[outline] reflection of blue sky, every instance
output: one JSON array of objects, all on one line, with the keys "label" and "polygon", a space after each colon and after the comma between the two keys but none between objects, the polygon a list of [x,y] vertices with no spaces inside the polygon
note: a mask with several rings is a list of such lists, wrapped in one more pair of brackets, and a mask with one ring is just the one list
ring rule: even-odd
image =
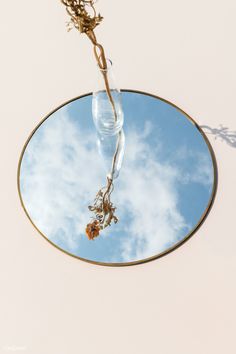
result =
[{"label": "reflection of blue sky", "polygon": [[91,115],[91,96],[73,102],[59,110],[43,123],[28,144],[22,163],[20,181],[23,200],[29,214],[37,227],[52,241],[60,247],[80,257],[103,262],[126,262],[149,257],[163,251],[185,237],[188,232],[197,224],[209,201],[212,189],[213,177],[213,168],[210,154],[204,139],[192,123],[185,118],[181,112],[160,100],[144,95],[123,92],[123,105],[125,116],[126,151],[124,161],[120,176],[115,182],[115,190],[113,194],[114,203],[118,207],[117,214],[120,220],[117,225],[113,225],[94,241],[88,241],[84,233],[84,229],[91,216],[87,208],[100,187],[105,184],[105,173],[96,145],[96,138]]}]

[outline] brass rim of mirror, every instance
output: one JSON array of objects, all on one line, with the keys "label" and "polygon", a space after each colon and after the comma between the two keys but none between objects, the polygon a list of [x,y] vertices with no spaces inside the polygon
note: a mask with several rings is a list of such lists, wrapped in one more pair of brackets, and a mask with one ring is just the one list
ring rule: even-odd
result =
[{"label": "brass rim of mirror", "polygon": [[130,93],[143,95],[151,97],[161,101],[171,106],[181,113],[186,118],[191,122],[200,133],[206,144],[209,150],[212,162],[214,178],[212,188],[211,195],[208,203],[206,208],[202,214],[198,222],[192,230],[182,239],[176,243],[172,246],[161,252],[155,255],[139,260],[128,262],[111,263],[107,262],[101,262],[83,258],[67,251],[57,245],[48,238],[34,223],[28,212],[22,197],[20,182],[20,177],[22,161],[25,151],[31,139],[40,126],[50,117],[56,112],[63,107],[73,102],[91,95],[91,92],[74,98],[62,104],[52,111],[44,118],[43,118],[30,134],[25,144],[21,153],[18,165],[17,176],[17,184],[19,196],[22,207],[31,223],[41,236],[45,239],[52,245],[58,249],[66,254],[83,261],[94,264],[99,265],[106,266],[110,266],[114,267],[135,265],[151,261],[157,259],[166,255],[175,250],[185,243],[199,228],[205,220],[210,211],[214,201],[217,189],[218,180],[217,165],[215,155],[212,147],[207,137],[203,131],[193,118],[192,118],[185,112],[177,106],[169,101],[158,96],[148,93],[141,91],[129,89],[122,89],[121,91],[125,93]]}]

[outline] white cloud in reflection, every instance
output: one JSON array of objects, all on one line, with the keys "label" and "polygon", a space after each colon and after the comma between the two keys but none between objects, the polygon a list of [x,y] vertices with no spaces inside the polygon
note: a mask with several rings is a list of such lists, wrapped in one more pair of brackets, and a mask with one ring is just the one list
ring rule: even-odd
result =
[{"label": "white cloud in reflection", "polygon": [[207,154],[201,152],[189,150],[185,145],[175,152],[174,157],[175,162],[178,162],[181,167],[183,160],[190,162],[187,170],[186,167],[184,172],[183,170],[181,176],[182,180],[182,183],[192,183],[192,182],[201,184],[211,189],[213,175],[212,164],[209,159],[209,153]]},{"label": "white cloud in reflection", "polygon": [[147,258],[160,252],[177,242],[183,231],[190,228],[178,208],[178,194],[176,188],[176,184],[179,178],[180,171],[176,168],[171,167],[169,164],[162,164],[158,162],[158,149],[151,148],[146,141],[151,127],[149,122],[149,129],[145,129],[144,134],[139,134],[134,131],[127,136],[127,146],[125,154],[125,167],[121,172],[118,199],[118,204],[122,212],[122,217],[129,214],[129,221],[126,226],[127,237],[122,244],[122,255],[124,260],[130,260]]},{"label": "white cloud in reflection", "polygon": [[[61,247],[86,259],[86,249],[81,255],[79,245],[84,236],[84,229],[91,216],[87,206],[93,199],[98,189],[105,183],[105,173],[94,143],[94,136],[85,134],[73,120],[69,119],[65,108],[54,114],[52,118],[48,119],[36,133],[28,146],[22,163],[21,176],[21,187],[24,204],[36,226],[55,243]],[[114,247],[107,261],[122,259],[127,262],[149,257],[163,251],[177,242],[192,228],[191,222],[185,219],[180,210],[180,197],[177,186],[181,183],[199,183],[205,185],[212,185],[212,169],[209,158],[203,154],[194,155],[194,171],[182,171],[178,164],[173,164],[169,162],[160,163],[158,157],[161,152],[161,142],[155,147],[147,143],[152,129],[152,124],[148,121],[143,132],[139,132],[134,130],[126,134],[126,145],[124,165],[119,178],[115,184],[115,190],[113,196],[114,202],[118,207],[120,222],[93,242],[98,242],[114,234]],[[176,153],[176,160],[191,157],[192,151],[183,150]]]},{"label": "white cloud in reflection", "polygon": [[38,228],[54,242],[65,247],[66,245],[71,252],[78,246],[79,239],[84,233],[84,229],[90,217],[87,201],[92,201],[97,191],[98,185],[104,184],[104,172],[98,159],[96,150],[90,148],[92,141],[90,136],[86,136],[77,128],[73,122],[69,120],[65,108],[56,113],[53,119],[47,120],[31,140],[26,152],[22,165],[21,179],[22,193],[25,205],[33,221]]}]

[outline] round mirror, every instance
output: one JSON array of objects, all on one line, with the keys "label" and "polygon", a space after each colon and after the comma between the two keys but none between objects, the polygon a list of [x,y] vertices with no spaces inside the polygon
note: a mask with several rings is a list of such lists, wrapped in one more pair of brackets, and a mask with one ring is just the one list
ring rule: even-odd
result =
[{"label": "round mirror", "polygon": [[122,95],[124,118],[125,149],[123,163],[118,177],[114,182],[113,201],[117,208],[116,213],[120,221],[108,227],[95,240],[90,240],[86,237],[85,228],[91,217],[91,213],[88,208],[99,188],[106,183],[106,175],[97,143],[97,137],[92,117],[92,94],[81,96],[61,106],[46,117],[33,132],[26,143],[21,156],[18,171],[18,184],[21,201],[25,211],[32,223],[41,234],[56,247],[73,256],[94,263],[108,265],[126,265],[139,263],[156,258],[176,248],[194,233],[206,216],[213,201],[216,189],[216,164],[212,149],[205,135],[197,125],[187,114],[172,104],[158,97],[137,91],[123,90]]}]

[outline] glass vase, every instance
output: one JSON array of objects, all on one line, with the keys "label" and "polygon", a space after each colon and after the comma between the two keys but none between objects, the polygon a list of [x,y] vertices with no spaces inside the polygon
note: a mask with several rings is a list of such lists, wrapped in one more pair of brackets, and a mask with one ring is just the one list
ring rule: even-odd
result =
[{"label": "glass vase", "polygon": [[123,126],[124,118],[121,99],[121,94],[120,90],[117,86],[114,77],[112,69],[112,62],[109,60],[107,60],[107,69],[99,69],[99,75],[96,81],[97,87],[93,93],[92,104],[92,113],[95,126],[97,131],[101,137],[106,136],[114,136],[118,134],[121,130]]}]

